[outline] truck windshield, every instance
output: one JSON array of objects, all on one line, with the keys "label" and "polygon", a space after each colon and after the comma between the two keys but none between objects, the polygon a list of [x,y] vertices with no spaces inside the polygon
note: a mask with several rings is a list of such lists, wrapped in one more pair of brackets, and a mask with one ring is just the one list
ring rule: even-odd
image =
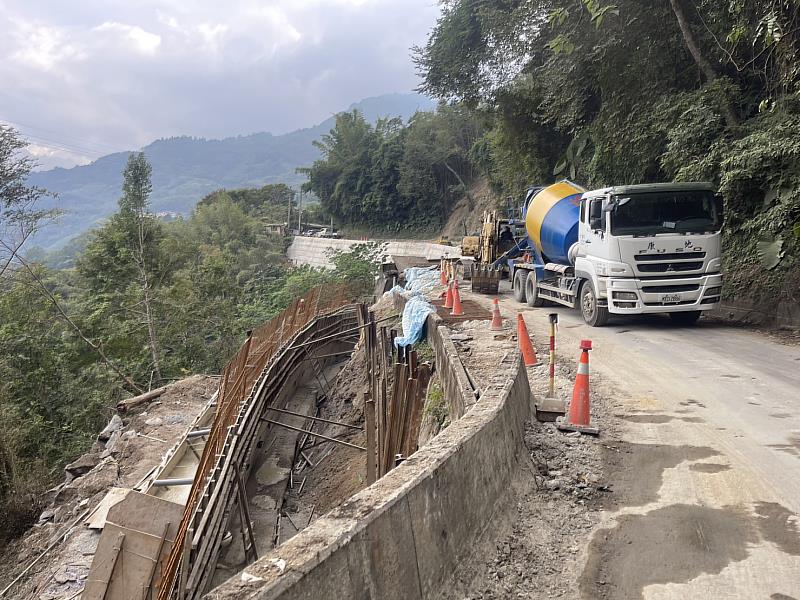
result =
[{"label": "truck windshield", "polygon": [[722,223],[722,216],[718,211],[713,193],[705,190],[693,191],[665,191],[630,194],[617,197],[618,202],[622,197],[631,199],[615,207],[611,215],[611,235],[652,235],[660,233],[703,233],[720,231]]}]

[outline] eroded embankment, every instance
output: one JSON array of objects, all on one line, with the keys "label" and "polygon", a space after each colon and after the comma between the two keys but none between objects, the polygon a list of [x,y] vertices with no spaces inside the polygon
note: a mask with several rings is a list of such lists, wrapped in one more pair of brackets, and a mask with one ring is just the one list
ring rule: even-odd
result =
[{"label": "eroded embankment", "polygon": [[428,339],[435,351],[437,369],[447,403],[455,413],[451,424],[397,468],[320,519],[311,526],[209,594],[208,598],[275,598],[280,597],[421,599],[437,597],[456,569],[496,519],[508,510],[514,478],[521,465],[531,466],[523,439],[525,423],[531,412],[531,395],[526,372],[512,342],[504,355],[497,357],[496,376],[482,386],[477,402],[448,329],[433,315],[428,322]]}]

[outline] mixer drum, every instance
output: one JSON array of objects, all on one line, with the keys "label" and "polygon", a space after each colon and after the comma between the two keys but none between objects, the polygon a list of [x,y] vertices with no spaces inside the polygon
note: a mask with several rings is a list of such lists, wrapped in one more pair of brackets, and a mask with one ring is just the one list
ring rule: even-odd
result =
[{"label": "mixer drum", "polygon": [[572,247],[577,243],[580,208],[580,199],[585,189],[568,181],[563,181],[544,188],[532,197],[526,209],[526,229],[530,239],[546,261],[567,265],[573,263],[576,250]]}]

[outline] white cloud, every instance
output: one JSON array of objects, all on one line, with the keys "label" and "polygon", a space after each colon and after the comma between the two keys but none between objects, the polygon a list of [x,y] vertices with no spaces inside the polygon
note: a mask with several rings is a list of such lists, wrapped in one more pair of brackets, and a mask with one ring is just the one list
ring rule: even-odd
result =
[{"label": "white cloud", "polygon": [[76,152],[44,146],[33,143],[28,145],[25,149],[26,153],[36,162],[35,170],[46,170],[57,166],[68,167],[88,164],[92,159]]},{"label": "white cloud", "polygon": [[214,138],[263,131],[280,133],[315,124],[364,97],[411,90],[419,83],[409,56],[410,46],[423,43],[439,12],[437,0],[161,0],[122,2],[95,0],[67,3],[56,0],[0,0],[0,119],[28,123],[59,132],[61,141],[82,140],[119,149],[137,148],[159,137],[187,134]]},{"label": "white cloud", "polygon": [[111,34],[112,39],[121,39],[117,36],[121,36],[137,51],[146,55],[154,55],[161,44],[161,36],[144,30],[140,27],[116,22],[105,22],[94,28],[92,31]]},{"label": "white cloud", "polygon": [[69,60],[85,58],[85,54],[69,42],[64,29],[16,19],[12,21],[14,31],[11,38],[15,40],[16,49],[11,55],[11,59],[25,66],[44,71],[49,71],[61,63]]}]

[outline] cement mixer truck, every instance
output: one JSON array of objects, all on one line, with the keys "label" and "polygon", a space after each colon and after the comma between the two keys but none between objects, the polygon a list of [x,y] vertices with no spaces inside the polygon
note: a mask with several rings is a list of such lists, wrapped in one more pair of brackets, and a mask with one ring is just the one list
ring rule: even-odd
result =
[{"label": "cement mixer truck", "polygon": [[620,186],[588,191],[569,181],[563,181],[543,188],[531,188],[526,195],[523,211],[527,236],[517,242],[516,250],[498,259],[507,263],[515,298],[535,308],[549,302],[579,309],[586,323],[592,326],[604,326],[610,314],[627,315],[667,312],[676,323],[694,324],[703,311],[718,307],[722,288],[721,234],[723,206],[710,183],[675,183]]}]

